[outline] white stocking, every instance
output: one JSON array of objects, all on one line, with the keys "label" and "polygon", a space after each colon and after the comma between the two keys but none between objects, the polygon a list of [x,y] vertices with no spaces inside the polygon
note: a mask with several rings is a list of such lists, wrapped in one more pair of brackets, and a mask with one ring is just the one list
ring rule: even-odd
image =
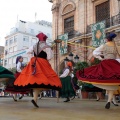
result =
[{"label": "white stocking", "polygon": [[113,96],[114,90],[108,90],[108,102],[111,102],[113,98],[114,94]]},{"label": "white stocking", "polygon": [[115,95],[113,95],[113,103],[116,104],[117,104],[116,101]]},{"label": "white stocking", "polygon": [[36,89],[32,89],[34,90],[34,93],[33,96],[34,94],[33,98],[36,103],[37,103],[37,99],[40,92],[40,89],[34,88]]}]

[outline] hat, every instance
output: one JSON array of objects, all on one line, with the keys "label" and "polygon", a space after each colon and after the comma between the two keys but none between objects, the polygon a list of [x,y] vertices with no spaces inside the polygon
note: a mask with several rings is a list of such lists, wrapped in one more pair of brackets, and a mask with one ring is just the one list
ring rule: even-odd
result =
[{"label": "hat", "polygon": [[72,62],[67,62],[67,66],[72,67]]},{"label": "hat", "polygon": [[48,38],[44,33],[40,33],[37,35],[36,36],[39,40],[40,41],[46,41],[47,37]]},{"label": "hat", "polygon": [[109,36],[108,34],[106,38],[111,40],[117,36],[115,33],[110,33]]}]

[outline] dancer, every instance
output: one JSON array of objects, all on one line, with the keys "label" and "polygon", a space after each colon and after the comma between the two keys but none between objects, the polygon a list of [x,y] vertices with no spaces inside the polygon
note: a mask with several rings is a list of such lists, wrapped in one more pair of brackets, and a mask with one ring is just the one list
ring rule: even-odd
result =
[{"label": "dancer", "polygon": [[72,79],[70,75],[72,68],[72,63],[71,62],[67,62],[65,66],[65,70],[64,68],[63,73],[64,74],[60,75],[60,77],[62,84],[62,89],[60,91],[60,96],[64,98],[65,98],[67,99],[63,102],[69,102],[70,101],[70,97],[71,97],[75,96],[75,92],[72,86],[72,84],[71,79]]},{"label": "dancer", "polygon": [[15,78],[12,72],[5,68],[1,66],[0,67],[0,82],[6,81],[5,82],[9,81],[9,79],[15,79]]},{"label": "dancer", "polygon": [[103,45],[102,45],[94,50],[93,53],[94,57],[98,58],[98,59],[102,60],[99,64],[91,67],[89,67],[81,71],[78,71],[76,74],[78,79],[84,81],[82,82],[91,83],[95,86],[100,88],[105,89],[108,91],[108,100],[106,105],[105,106],[106,109],[108,109],[110,108],[110,104],[113,98],[113,94],[115,90],[117,90],[120,84],[120,70],[119,72],[120,67],[120,63],[116,60],[117,50],[113,39],[117,36],[115,35],[117,34],[111,33],[106,37],[107,43]]},{"label": "dancer", "polygon": [[47,36],[45,34],[41,33],[40,33],[36,36],[39,40],[38,43],[37,43],[29,49],[27,53],[30,54],[34,54],[35,57],[32,57],[30,61],[26,67],[21,73],[17,79],[16,80],[14,84],[15,86],[19,88],[21,87],[32,88],[34,92],[33,98],[34,99],[30,101],[32,102],[34,106],[38,108],[37,102],[38,94],[39,94],[41,90],[48,89],[53,89],[58,90],[62,87],[61,82],[59,78],[52,68],[48,60],[50,60],[53,56],[53,54],[51,48],[46,43]]},{"label": "dancer", "polygon": [[[16,80],[13,79],[11,79],[8,83],[6,88],[5,91],[5,92],[9,92],[13,93],[13,100],[16,101],[17,101],[17,94],[19,94],[19,99],[22,99],[23,98],[23,94],[27,94],[30,90],[26,89],[22,88],[24,89],[15,89],[14,86],[14,81]],[[18,56],[16,59],[16,72],[15,77],[17,80],[17,78],[20,74],[22,71],[24,67],[22,63],[23,61],[23,57],[22,56]]]}]

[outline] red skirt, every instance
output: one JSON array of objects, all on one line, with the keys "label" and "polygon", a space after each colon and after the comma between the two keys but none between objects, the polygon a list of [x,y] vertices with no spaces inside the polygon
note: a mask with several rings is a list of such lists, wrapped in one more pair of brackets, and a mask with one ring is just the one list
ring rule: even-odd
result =
[{"label": "red skirt", "polygon": [[[26,94],[30,93],[30,89],[22,88],[21,89],[15,88],[14,84],[15,80],[14,79],[10,79],[8,83],[7,84],[6,89],[3,91],[13,93],[17,94],[18,93],[22,94]],[[18,71],[15,75],[16,80],[19,76],[20,74]]]},{"label": "red skirt", "polygon": [[108,59],[110,60],[104,60],[100,63],[98,65],[89,67],[84,69],[85,70],[77,71],[76,75],[78,79],[84,82],[95,84],[111,85],[120,85],[120,63],[117,61],[113,59]]},{"label": "red skirt", "polygon": [[24,69],[16,80],[14,84],[17,87],[35,88],[43,88],[54,89],[56,90],[61,88],[62,87],[61,82],[58,76],[55,72],[51,67],[50,63],[45,59],[41,58],[37,58],[36,63],[36,71],[34,75],[32,74],[34,70],[34,69],[33,65],[36,58],[34,56],[29,63]]}]

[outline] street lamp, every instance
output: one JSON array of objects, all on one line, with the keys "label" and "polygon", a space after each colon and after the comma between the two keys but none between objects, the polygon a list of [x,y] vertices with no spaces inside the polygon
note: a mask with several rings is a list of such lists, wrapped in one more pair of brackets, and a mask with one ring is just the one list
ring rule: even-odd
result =
[{"label": "street lamp", "polygon": [[57,74],[58,73],[59,75],[59,61],[58,57],[59,53],[59,45],[57,45],[63,41],[60,39],[55,39],[54,41],[56,45],[54,59],[54,68]]},{"label": "street lamp", "polygon": [[67,56],[64,60],[65,66],[66,64],[69,60]]},{"label": "street lamp", "polygon": [[77,54],[74,58],[74,62],[77,63],[78,63],[79,59],[78,55]]},{"label": "street lamp", "polygon": [[72,62],[73,58],[73,54],[72,51],[69,55],[69,60],[71,60]]}]

